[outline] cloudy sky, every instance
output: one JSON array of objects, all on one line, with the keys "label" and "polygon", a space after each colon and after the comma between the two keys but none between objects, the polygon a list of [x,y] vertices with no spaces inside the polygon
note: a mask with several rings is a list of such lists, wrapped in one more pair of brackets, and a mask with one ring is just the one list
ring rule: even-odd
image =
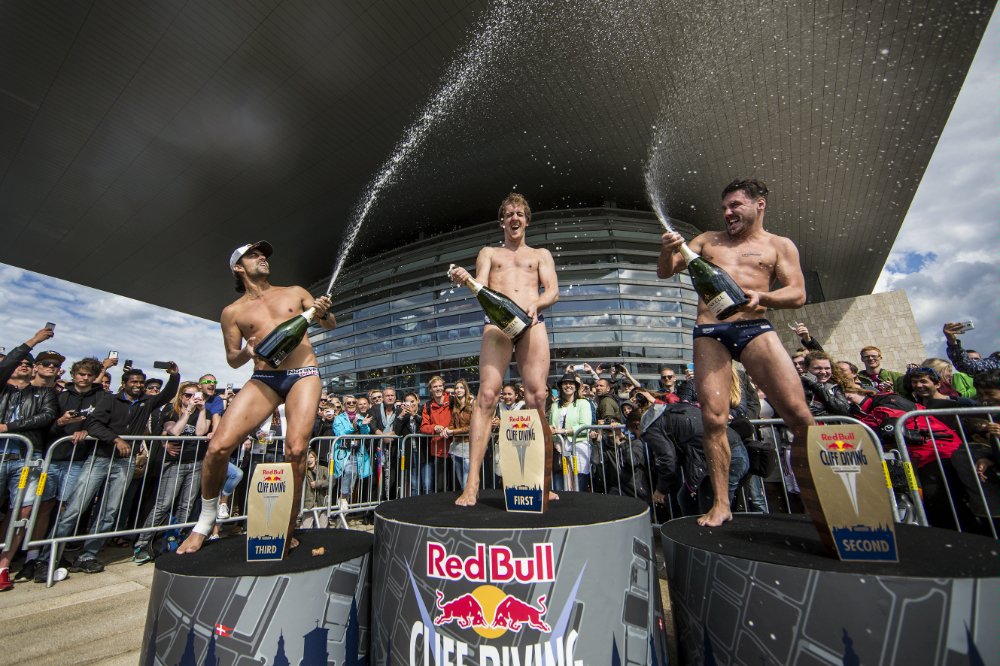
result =
[{"label": "cloudy sky", "polygon": [[[1000,321],[1000,261],[1000,137],[1000,27],[1000,9],[992,17],[981,46],[876,287],[876,291],[905,289],[929,355],[945,356],[941,324],[946,321],[974,320],[977,329],[966,337],[966,346],[987,353],[999,348],[997,326]],[[151,368],[155,360],[175,360],[186,378],[213,371],[222,383],[242,384],[249,375],[249,366],[234,370],[225,363],[221,333],[217,323],[0,264],[0,310],[5,317],[0,329],[0,346],[11,347],[26,340],[48,320],[56,323],[56,337],[40,349],[54,348],[73,360],[88,356],[105,357],[112,348],[149,374],[164,376]]]}]

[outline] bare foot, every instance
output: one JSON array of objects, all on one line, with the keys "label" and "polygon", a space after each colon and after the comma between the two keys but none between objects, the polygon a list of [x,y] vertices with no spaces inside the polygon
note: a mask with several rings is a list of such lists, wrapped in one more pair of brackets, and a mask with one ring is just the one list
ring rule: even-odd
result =
[{"label": "bare foot", "polygon": [[559,495],[553,491],[549,490],[548,500],[550,501],[559,500]]},{"label": "bare foot", "polygon": [[206,539],[206,536],[192,530],[181,545],[177,548],[176,553],[179,554],[193,553],[198,551],[201,547]]},{"label": "bare foot", "polygon": [[455,504],[459,506],[473,506],[477,503],[478,493],[478,488],[474,488],[468,485],[458,499],[456,499]]},{"label": "bare foot", "polygon": [[722,525],[726,522],[731,521],[733,516],[728,506],[721,506],[716,504],[712,506],[708,512],[698,518],[698,524],[702,526],[714,527],[718,527]]}]

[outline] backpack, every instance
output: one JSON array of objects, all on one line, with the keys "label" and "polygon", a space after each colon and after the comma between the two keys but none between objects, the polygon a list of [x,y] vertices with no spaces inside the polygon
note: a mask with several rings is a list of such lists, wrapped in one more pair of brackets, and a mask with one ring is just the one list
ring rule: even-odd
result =
[{"label": "backpack", "polygon": [[[927,416],[913,417],[906,421],[903,439],[912,460],[919,467],[934,460],[935,456],[931,447],[932,437],[942,459],[949,458],[961,443],[955,431],[935,416]],[[863,412],[858,419],[868,425],[876,432],[884,449],[896,449],[895,428],[897,419],[905,413],[925,409],[921,406],[898,394],[892,393],[882,393],[867,398],[861,406]]]}]

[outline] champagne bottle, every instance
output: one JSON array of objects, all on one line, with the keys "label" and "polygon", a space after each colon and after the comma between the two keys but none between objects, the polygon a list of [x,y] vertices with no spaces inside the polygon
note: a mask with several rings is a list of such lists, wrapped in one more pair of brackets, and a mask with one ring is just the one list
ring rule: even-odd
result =
[{"label": "champagne bottle", "polygon": [[516,342],[530,326],[532,321],[525,311],[506,295],[486,287],[471,277],[464,283],[476,297],[485,313],[489,318],[507,337]]},{"label": "champagne bottle", "polygon": [[307,330],[316,317],[316,309],[314,305],[302,313],[294,316],[276,327],[260,342],[255,347],[255,356],[264,359],[272,368],[278,368],[291,351],[300,343]]},{"label": "champagne bottle", "polygon": [[685,260],[694,287],[713,315],[720,320],[726,319],[748,302],[747,296],[726,271],[695,253],[684,242],[679,249]]}]

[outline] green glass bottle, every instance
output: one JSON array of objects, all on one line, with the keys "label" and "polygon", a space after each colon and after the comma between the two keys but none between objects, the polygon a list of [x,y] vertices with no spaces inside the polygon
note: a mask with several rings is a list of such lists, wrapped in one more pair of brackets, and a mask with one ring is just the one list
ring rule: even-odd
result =
[{"label": "green glass bottle", "polygon": [[747,296],[727,272],[695,253],[685,243],[680,246],[679,251],[684,258],[694,287],[713,315],[719,320],[725,320],[748,302]]},{"label": "green glass bottle", "polygon": [[316,318],[316,307],[311,307],[302,313],[291,318],[276,327],[261,341],[255,347],[255,356],[264,359],[272,368],[278,368],[288,355],[300,343],[309,327]]},{"label": "green glass bottle", "polygon": [[530,326],[532,321],[525,311],[506,295],[486,287],[471,277],[464,283],[476,296],[482,308],[493,324],[497,326],[507,337],[516,342]]}]

